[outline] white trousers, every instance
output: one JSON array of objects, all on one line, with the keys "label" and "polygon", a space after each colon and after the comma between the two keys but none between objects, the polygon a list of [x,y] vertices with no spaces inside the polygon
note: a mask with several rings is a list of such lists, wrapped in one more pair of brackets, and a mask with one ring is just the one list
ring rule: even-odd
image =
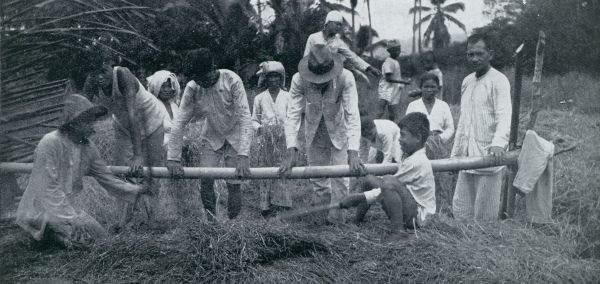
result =
[{"label": "white trousers", "polygon": [[[348,165],[348,156],[346,148],[340,149],[335,148],[332,143],[325,127],[320,126],[317,130],[317,134],[308,148],[307,155],[309,166]],[[311,184],[316,195],[316,203],[320,203],[327,202],[331,204],[338,202],[349,194],[349,178],[316,178],[310,179]],[[334,223],[345,223],[343,210],[339,209],[334,209],[329,211],[328,220]]]},{"label": "white trousers", "polygon": [[492,174],[476,174],[468,173],[460,170],[453,198],[453,202],[452,206],[454,218],[461,221],[493,221],[498,220],[499,216],[501,191],[505,169]]}]

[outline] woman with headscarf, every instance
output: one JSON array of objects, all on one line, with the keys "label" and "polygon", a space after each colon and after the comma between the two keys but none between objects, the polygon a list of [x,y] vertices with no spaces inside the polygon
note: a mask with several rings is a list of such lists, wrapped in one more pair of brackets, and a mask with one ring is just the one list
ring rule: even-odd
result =
[{"label": "woman with headscarf", "polygon": [[[260,69],[257,74],[259,75],[259,87],[266,87],[266,90],[254,97],[252,120],[254,128],[257,134],[258,143],[261,148],[258,158],[260,166],[272,166],[280,162],[277,156],[277,146],[285,146],[285,142],[283,132],[283,125],[286,118],[288,103],[290,99],[290,94],[281,87],[285,81],[285,71],[284,67],[280,62],[274,61],[267,61],[260,64]],[[263,216],[268,216],[274,213],[272,205],[288,208],[292,206],[291,194],[288,187],[276,180],[260,181],[260,206]],[[286,149],[282,148],[280,153],[284,153]]]},{"label": "woman with headscarf", "polygon": [[166,113],[163,126],[165,132],[163,145],[166,146],[170,138],[170,133],[172,121],[179,109],[180,87],[177,76],[172,72],[165,70],[155,72],[152,76],[147,77],[148,91],[159,99],[162,103],[162,110]]},{"label": "woman with headscarf", "polygon": [[99,118],[107,113],[107,108],[100,106],[95,106],[83,96],[77,94],[66,97],[63,114],[64,122],[60,128],[45,135],[39,143],[35,150],[33,169],[26,189],[18,206],[16,222],[37,241],[47,240],[54,241],[65,247],[75,247],[88,244],[99,238],[105,237],[108,233],[94,218],[84,211],[74,206],[74,199],[83,189],[82,177],[86,175],[91,176],[113,196],[131,203],[135,201],[142,190],[141,186],[127,183],[115,177],[109,170],[94,144],[88,138],[94,133],[93,125]]}]

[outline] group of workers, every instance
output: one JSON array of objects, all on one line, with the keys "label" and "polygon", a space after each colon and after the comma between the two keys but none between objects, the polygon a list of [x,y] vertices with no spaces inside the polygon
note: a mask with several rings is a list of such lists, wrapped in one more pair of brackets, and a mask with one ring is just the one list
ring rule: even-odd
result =
[{"label": "group of workers", "polygon": [[[435,180],[426,149],[440,143],[449,143],[455,131],[448,104],[438,98],[442,86],[441,73],[429,72],[419,80],[421,98],[410,103],[404,116],[393,121],[360,114],[355,76],[380,76],[379,96],[381,109],[393,106],[402,92],[400,85],[411,82],[401,79],[398,58],[400,46],[398,41],[391,41],[388,49],[392,57],[385,62],[381,73],[352,52],[338,35],[343,21],[341,14],[334,11],[327,15],[324,30],[311,35],[308,39],[304,56],[298,64],[298,73],[292,75],[290,91],[284,90],[285,70],[280,62],[270,61],[260,64],[259,80],[266,90],[255,97],[251,114],[243,81],[234,71],[216,68],[214,54],[208,49],[202,48],[187,52],[180,70],[188,81],[179,100],[180,84],[175,73],[163,70],[147,78],[147,89],[128,68],[116,66],[111,52],[100,48],[88,58],[94,68],[88,77],[86,90],[91,90],[99,105],[92,104],[85,96],[74,94],[66,98],[63,124],[59,129],[44,136],[36,149],[34,167],[29,183],[17,210],[17,223],[37,240],[52,239],[68,247],[88,243],[107,234],[105,229],[85,211],[75,208],[73,197],[82,190],[82,176],[91,175],[111,194],[123,200],[120,225],[129,224],[135,207],[143,208],[149,220],[156,220],[160,182],[150,177],[125,181],[112,175],[89,138],[93,133],[93,124],[108,113],[112,118],[115,134],[115,165],[130,165],[131,172],[140,174],[144,167],[166,166],[174,179],[185,175],[181,164],[184,131],[192,120],[203,120],[200,136],[202,150],[197,167],[219,167],[234,167],[238,180],[227,180],[229,219],[237,218],[242,206],[241,181],[250,174],[250,146],[255,136],[260,135],[265,127],[278,126],[284,129],[287,153],[278,170],[283,178],[298,164],[300,127],[304,123],[305,151],[309,166],[348,165],[352,174],[358,176],[357,193],[350,194],[350,177],[309,179],[314,192],[312,205],[341,204],[328,212],[327,220],[332,223],[345,223],[345,209],[357,206],[356,222],[362,222],[370,204],[378,200],[391,220],[389,240],[401,240],[410,237],[406,230],[425,225],[430,216],[436,213]],[[505,76],[490,66],[493,51],[487,36],[475,34],[468,39],[467,58],[474,71],[463,81],[461,111],[452,151],[452,157],[502,155],[507,148],[511,112],[509,83]],[[453,202],[454,217],[463,220],[495,220],[498,214],[502,167],[460,172]],[[368,176],[359,154],[361,139],[370,145],[369,162],[397,163],[397,174],[382,177]],[[216,203],[213,178],[201,178],[200,195],[208,219],[214,220]],[[277,180],[266,189],[272,192],[286,186]],[[344,61],[349,61],[353,67],[344,68]]]}]

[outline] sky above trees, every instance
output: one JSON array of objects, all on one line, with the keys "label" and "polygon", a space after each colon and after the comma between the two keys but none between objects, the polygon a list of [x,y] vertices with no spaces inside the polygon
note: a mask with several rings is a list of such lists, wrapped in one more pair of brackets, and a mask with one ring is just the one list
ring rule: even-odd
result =
[{"label": "sky above trees", "polygon": [[[405,41],[412,40],[412,15],[408,15],[408,10],[413,6],[413,0],[372,0],[371,4],[373,28],[379,33],[380,38],[384,39],[397,38]],[[483,26],[489,23],[492,20],[483,14],[485,6],[483,0],[463,0],[466,6],[465,12],[459,11],[454,15],[457,19],[464,23],[469,33],[475,28]],[[357,11],[360,15],[356,17],[357,23],[357,27],[361,25],[368,25],[367,10],[367,6],[364,0],[358,0]],[[460,39],[464,39],[464,37],[454,37],[455,33],[459,35],[464,33],[461,29],[453,25],[447,25],[453,40]],[[267,18],[273,15],[272,11],[268,7],[262,16]],[[422,0],[423,6],[432,6],[429,0]],[[342,4],[349,6],[350,0],[344,0]],[[457,1],[448,0],[447,5]],[[350,23],[350,14],[345,16]],[[250,0],[254,5],[257,0]],[[337,3],[337,0],[330,0],[328,1]]]}]

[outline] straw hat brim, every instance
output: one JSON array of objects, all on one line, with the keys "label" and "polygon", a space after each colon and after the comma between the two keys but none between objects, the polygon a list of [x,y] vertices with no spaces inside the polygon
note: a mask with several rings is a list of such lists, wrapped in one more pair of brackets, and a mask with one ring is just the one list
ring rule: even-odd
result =
[{"label": "straw hat brim", "polygon": [[333,54],[334,65],[329,72],[322,74],[316,74],[309,70],[308,66],[309,54],[301,59],[298,65],[298,71],[301,78],[307,81],[312,83],[319,84],[324,83],[330,81],[338,76],[342,73],[343,67],[343,60],[340,54]]}]

